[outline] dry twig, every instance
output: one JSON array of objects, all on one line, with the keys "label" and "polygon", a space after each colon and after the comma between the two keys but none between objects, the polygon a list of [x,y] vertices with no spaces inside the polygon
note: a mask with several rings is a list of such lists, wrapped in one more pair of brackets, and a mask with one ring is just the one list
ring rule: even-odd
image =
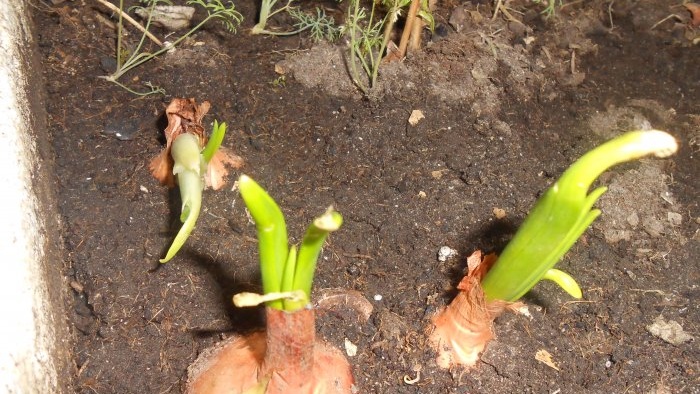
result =
[{"label": "dry twig", "polygon": [[142,25],[120,9],[114,5],[110,3],[105,0],[96,0],[101,4],[105,6],[114,12],[121,14],[122,17],[143,33],[152,41],[159,46],[163,48],[164,44],[161,41],[146,29]]}]

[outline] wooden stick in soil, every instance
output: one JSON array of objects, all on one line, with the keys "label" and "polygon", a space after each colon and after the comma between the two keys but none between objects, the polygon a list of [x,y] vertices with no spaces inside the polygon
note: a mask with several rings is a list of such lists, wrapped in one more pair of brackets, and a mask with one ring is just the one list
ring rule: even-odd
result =
[{"label": "wooden stick in soil", "polygon": [[412,30],[409,41],[407,51],[414,53],[420,50],[421,46],[421,33],[426,24],[420,17],[416,17],[413,25]]},{"label": "wooden stick in soil", "polygon": [[[426,25],[425,20],[419,16],[415,18],[408,46],[408,51],[413,52],[418,52],[421,48],[421,34]],[[436,7],[437,0],[428,0],[428,9],[432,14]]]},{"label": "wooden stick in soil", "polygon": [[413,31],[413,26],[416,21],[417,17],[418,10],[420,7],[420,0],[412,0],[406,19],[405,25],[403,30],[401,39],[399,45],[398,58],[402,59],[405,57],[410,37]]},{"label": "wooden stick in soil", "polygon": [[120,9],[114,5],[110,3],[105,0],[96,0],[101,4],[105,6],[114,12],[120,14],[126,20],[136,28],[143,33],[152,41],[159,46],[163,48],[164,44],[160,40],[142,26],[142,25]]}]

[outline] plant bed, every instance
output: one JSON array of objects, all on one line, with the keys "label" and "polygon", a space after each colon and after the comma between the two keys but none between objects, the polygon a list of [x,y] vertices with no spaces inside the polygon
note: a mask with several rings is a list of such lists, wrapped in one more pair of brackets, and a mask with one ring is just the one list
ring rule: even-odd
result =
[{"label": "plant bed", "polygon": [[[245,159],[243,170],[260,181],[285,209],[291,234],[303,234],[305,223],[330,204],[344,214],[343,229],[332,236],[319,259],[312,300],[325,288],[355,289],[375,305],[369,321],[359,321],[348,303],[316,313],[317,336],[339,350],[357,346],[357,354],[348,357],[357,386],[362,393],[491,392],[690,392],[698,383],[698,341],[672,345],[651,332],[658,317],[678,323],[688,335],[697,336],[698,234],[697,152],[700,129],[698,47],[674,40],[670,26],[649,27],[669,14],[666,2],[654,1],[644,5],[614,4],[613,32],[595,27],[610,28],[606,3],[592,1],[563,9],[555,22],[534,16],[526,22],[537,41],[525,46],[516,27],[483,11],[484,20],[459,33],[446,24],[448,33],[402,63],[393,64],[379,77],[380,101],[357,100],[358,94],[327,82],[344,80],[342,71],[318,82],[307,74],[325,75],[335,60],[311,61],[320,48],[301,38],[249,35],[255,13],[253,4],[236,4],[245,19],[235,36],[214,27],[200,31],[173,56],[149,62],[127,77],[130,82],[150,81],[164,87],[168,95],[140,99],[96,77],[106,74],[99,60],[113,56],[115,35],[95,5],[71,2],[35,8],[37,39],[45,65],[47,100],[65,245],[63,267],[71,302],[66,309],[73,332],[74,390],[83,393],[178,393],[185,389],[188,366],[207,348],[224,339],[263,328],[262,310],[234,309],[231,295],[260,289],[256,234],[236,190],[204,191],[203,206],[195,229],[176,257],[164,266],[159,263],[180,226],[179,191],[160,186],[149,174],[147,162],[163,148],[164,110],[173,97],[191,97],[213,104],[203,122],[207,131],[215,119],[229,126],[223,145]],[[501,252],[539,195],[577,157],[617,133],[642,126],[647,122],[676,136],[682,148],[669,160],[626,164],[603,175],[611,190],[598,202],[603,214],[558,266],[578,279],[585,297],[575,302],[550,283],[540,283],[525,298],[533,318],[505,314],[495,322],[495,338],[471,371],[438,369],[423,330],[435,312],[452,299],[473,249]],[[274,65],[284,61],[294,69],[281,84]],[[440,261],[436,256],[442,245],[455,249],[457,256]],[[438,21],[446,21],[453,10],[442,4],[436,12]],[[407,119],[418,108],[426,117],[414,126]],[[577,73],[586,73],[581,81],[572,80],[571,61]],[[543,349],[551,356],[551,364],[540,361]]]}]

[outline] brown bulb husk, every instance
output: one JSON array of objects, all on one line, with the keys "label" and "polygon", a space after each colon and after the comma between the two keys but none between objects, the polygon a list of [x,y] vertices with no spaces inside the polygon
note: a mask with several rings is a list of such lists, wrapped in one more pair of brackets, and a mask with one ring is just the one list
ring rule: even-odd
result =
[{"label": "brown bulb husk", "polygon": [[[179,135],[186,133],[193,134],[198,140],[200,149],[205,148],[207,141],[207,136],[202,121],[212,105],[207,101],[198,104],[194,98],[174,98],[165,110],[168,124],[164,132],[166,140],[166,146],[160,153],[153,158],[149,164],[149,169],[152,175],[163,185],[174,188],[176,182],[173,172],[174,161],[171,155],[171,145]],[[228,173],[227,167],[238,169],[242,167],[244,163],[242,158],[224,147],[220,147],[214,154],[207,167],[207,172],[204,176],[205,186],[217,190],[224,186]]]},{"label": "brown bulb husk", "polygon": [[174,187],[175,181],[172,171],[174,163],[170,153],[172,143],[180,134],[187,133],[193,134],[198,138],[200,147],[203,147],[206,143],[206,136],[202,122],[203,118],[210,109],[210,103],[206,101],[198,105],[195,99],[174,98],[167,107],[165,112],[168,121],[168,125],[164,131],[166,142],[165,148],[150,162],[149,167],[152,174],[160,183],[169,187]]},{"label": "brown bulb husk", "polygon": [[494,337],[492,328],[493,322],[505,309],[518,310],[524,304],[517,302],[512,303],[498,300],[494,301],[486,301],[483,290],[480,284],[482,278],[497,259],[496,254],[490,254],[482,258],[482,251],[476,251],[467,259],[468,273],[457,286],[459,293],[451,303],[433,317],[429,335],[429,341],[438,354],[437,361],[438,366],[445,369],[457,366],[472,367],[477,363],[481,354],[490,340]]},{"label": "brown bulb husk", "polygon": [[188,380],[186,392],[190,394],[283,394],[352,394],[353,380],[349,364],[341,352],[322,341],[315,340],[314,312],[311,308],[290,313],[270,308],[266,308],[266,332],[256,332],[249,335],[231,338],[202,353],[188,371]]}]

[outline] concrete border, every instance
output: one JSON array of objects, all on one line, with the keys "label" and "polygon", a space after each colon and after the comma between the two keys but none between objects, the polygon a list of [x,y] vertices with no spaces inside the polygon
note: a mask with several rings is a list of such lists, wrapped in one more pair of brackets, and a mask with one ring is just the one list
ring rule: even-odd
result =
[{"label": "concrete border", "polygon": [[59,255],[60,245],[59,223],[53,189],[52,152],[46,124],[47,119],[43,97],[44,84],[36,48],[27,0],[0,1],[0,81],[0,253],[2,257],[0,279],[0,393],[67,393],[70,386],[70,341],[65,310],[62,262]]}]

